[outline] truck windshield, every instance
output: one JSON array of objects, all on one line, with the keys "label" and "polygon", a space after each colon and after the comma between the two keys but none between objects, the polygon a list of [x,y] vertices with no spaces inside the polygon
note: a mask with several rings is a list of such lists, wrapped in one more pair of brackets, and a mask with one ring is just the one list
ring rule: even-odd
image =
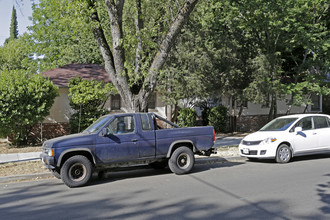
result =
[{"label": "truck windshield", "polygon": [[262,128],[261,127],[260,131],[283,131],[289,128],[297,119],[298,118],[278,118],[273,120],[267,124]]},{"label": "truck windshield", "polygon": [[109,116],[104,116],[100,118],[91,125],[86,129],[85,130],[86,132],[91,133],[96,133],[109,121],[111,117]]}]

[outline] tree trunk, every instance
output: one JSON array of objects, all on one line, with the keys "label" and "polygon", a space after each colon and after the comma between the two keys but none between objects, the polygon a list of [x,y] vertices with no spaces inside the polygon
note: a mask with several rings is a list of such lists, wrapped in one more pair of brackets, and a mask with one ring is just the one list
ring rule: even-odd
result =
[{"label": "tree trunk", "polygon": [[[100,49],[105,65],[105,69],[108,74],[110,79],[116,88],[123,101],[127,112],[135,112],[146,111],[149,98],[155,89],[159,72],[165,62],[175,40],[179,34],[181,29],[191,13],[198,1],[199,0],[186,0],[178,12],[175,18],[158,47],[158,50],[149,68],[147,76],[141,82],[131,85],[128,73],[124,65],[125,62],[124,39],[122,28],[124,0],[105,0],[109,16],[112,39],[112,52],[105,36],[96,9],[96,1],[91,0],[89,6],[95,10],[91,15],[91,20],[95,22],[96,24],[93,29],[94,37],[96,40]],[[143,22],[141,19],[141,2],[138,0],[136,2],[138,17],[136,21],[136,30],[139,41],[137,46],[135,70],[134,72],[136,75],[141,74],[140,69],[141,56],[143,48],[140,36],[140,31],[143,26]]]}]

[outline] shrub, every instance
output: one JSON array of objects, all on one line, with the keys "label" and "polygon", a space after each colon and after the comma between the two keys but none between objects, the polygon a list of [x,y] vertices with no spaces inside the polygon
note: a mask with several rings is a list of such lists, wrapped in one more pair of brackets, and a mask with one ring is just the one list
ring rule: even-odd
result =
[{"label": "shrub", "polygon": [[48,115],[55,98],[58,94],[58,88],[49,80],[44,77],[40,74],[28,74],[23,70],[15,70],[9,71],[5,70],[0,72],[0,124],[2,136],[6,136],[10,134],[13,140],[13,144],[18,146],[27,144],[30,131],[34,124],[44,121],[42,120]]},{"label": "shrub", "polygon": [[195,109],[185,108],[179,110],[178,121],[178,125],[181,127],[190,127],[195,126],[196,122],[196,120],[197,114]]},{"label": "shrub", "polygon": [[80,77],[75,77],[77,78],[72,78],[69,82],[69,92],[70,106],[76,111],[71,117],[69,122],[70,124],[70,128],[72,133],[80,132],[86,128],[97,119],[108,112],[103,108],[105,103],[111,94],[114,94],[116,90],[112,84],[101,81],[91,80],[85,80]]},{"label": "shrub", "polygon": [[216,132],[226,132],[227,128],[227,119],[228,121],[227,112],[228,111],[227,107],[223,106],[218,106],[214,107],[210,110],[208,118],[209,122],[209,125],[213,126]]}]

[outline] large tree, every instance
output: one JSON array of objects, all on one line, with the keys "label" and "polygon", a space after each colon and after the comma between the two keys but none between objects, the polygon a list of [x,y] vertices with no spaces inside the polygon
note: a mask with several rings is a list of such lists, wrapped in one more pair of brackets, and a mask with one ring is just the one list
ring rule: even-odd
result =
[{"label": "large tree", "polygon": [[[174,42],[179,34],[181,29],[199,0],[171,1],[156,1],[138,0],[125,2],[124,0],[105,0],[105,3],[111,30],[111,40],[107,39],[105,34],[104,27],[100,19],[100,2],[91,0],[89,6],[93,9],[90,17],[94,23],[93,30],[94,36],[99,46],[104,62],[106,70],[111,80],[122,98],[128,112],[146,111],[147,107],[147,103],[148,99],[155,89],[160,71],[164,64]],[[178,9],[175,17],[169,13],[173,11],[173,7]],[[172,8],[170,11],[166,9]]]}]

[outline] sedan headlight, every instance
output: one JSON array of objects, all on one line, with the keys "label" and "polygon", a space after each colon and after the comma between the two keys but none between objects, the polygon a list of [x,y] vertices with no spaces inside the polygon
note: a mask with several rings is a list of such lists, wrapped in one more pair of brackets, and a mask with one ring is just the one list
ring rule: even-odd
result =
[{"label": "sedan headlight", "polygon": [[274,142],[278,139],[274,137],[270,137],[265,139],[260,143],[260,145],[273,143]]}]

